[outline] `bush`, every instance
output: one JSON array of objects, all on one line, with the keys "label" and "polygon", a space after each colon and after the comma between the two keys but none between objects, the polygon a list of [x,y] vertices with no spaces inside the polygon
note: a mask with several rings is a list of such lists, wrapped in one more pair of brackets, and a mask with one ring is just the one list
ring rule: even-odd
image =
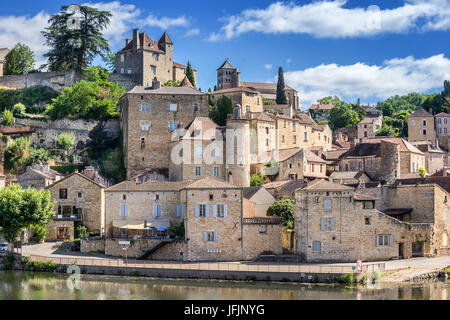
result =
[{"label": "bush", "polygon": [[13,266],[15,261],[15,257],[13,253],[8,253],[6,257],[6,262],[3,263],[3,268],[6,270],[11,270]]},{"label": "bush", "polygon": [[61,148],[67,151],[68,150],[72,149],[75,145],[75,135],[72,133],[62,133],[64,134],[59,135],[57,139],[57,145]]},{"label": "bush", "polygon": [[56,270],[57,266],[51,259],[46,261],[41,260],[37,260],[25,259],[27,260],[23,260],[30,271],[35,272],[53,272]]},{"label": "bush", "polygon": [[22,103],[18,103],[14,105],[13,110],[13,116],[17,118],[22,118],[26,116],[26,107]]},{"label": "bush", "polygon": [[283,227],[286,229],[294,229],[294,221],[295,207],[295,203],[293,200],[287,199],[281,199],[283,200],[279,200],[271,205],[268,210],[267,213],[268,216],[277,216],[282,218],[283,222]]},{"label": "bush", "polygon": [[250,177],[250,183],[252,187],[264,185],[265,184],[265,180],[264,179],[261,175],[257,174]]},{"label": "bush", "polygon": [[345,274],[344,275],[342,278],[342,282],[346,284],[352,284],[353,282],[353,274],[349,273]]},{"label": "bush", "polygon": [[87,227],[83,225],[79,225],[81,226],[78,226],[76,230],[79,237],[80,238],[88,238],[89,236],[89,232]]},{"label": "bush", "polygon": [[36,235],[40,241],[44,241],[46,236],[47,230],[46,226],[37,225],[33,227]]},{"label": "bush", "polygon": [[30,155],[32,151],[30,139],[23,137],[16,139],[8,146],[4,149],[4,164],[5,168],[13,173],[21,172],[25,167],[27,163],[28,159],[27,159]]},{"label": "bush", "polygon": [[5,109],[3,113],[3,116],[2,125],[7,126],[12,126],[14,123],[13,113],[10,111]]},{"label": "bush", "polygon": [[79,165],[74,164],[71,164],[67,165],[53,166],[49,167],[53,170],[54,170],[63,175],[69,175],[73,173],[78,170],[79,171],[81,171],[82,167]]}]

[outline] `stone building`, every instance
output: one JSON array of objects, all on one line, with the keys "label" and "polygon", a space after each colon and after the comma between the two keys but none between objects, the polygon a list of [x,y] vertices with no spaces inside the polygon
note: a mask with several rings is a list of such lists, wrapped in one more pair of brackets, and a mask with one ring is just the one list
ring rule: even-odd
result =
[{"label": "stone building", "polygon": [[[240,80],[240,74],[239,70],[230,63],[228,58],[217,71],[217,90],[219,91],[223,89],[239,88],[240,87],[259,92],[263,98],[267,100],[276,101],[277,84],[269,83],[245,82]],[[299,101],[298,94],[296,90],[286,85],[285,90],[288,103],[295,111],[299,111]],[[261,106],[263,103],[261,100]]]},{"label": "stone building", "polygon": [[[134,246],[141,249],[134,249],[133,253],[137,258],[147,252],[150,258],[156,255],[158,259],[167,260],[179,259],[181,250],[184,260],[193,261],[229,261],[250,260],[265,252],[280,253],[282,248],[281,235],[281,220],[271,218],[243,218],[243,193],[242,189],[231,184],[208,177],[197,181],[188,180],[176,182],[146,181],[142,182],[131,180],[121,183],[106,190],[106,225],[107,235],[113,242],[119,239],[134,239]],[[185,234],[182,239],[172,240],[169,236],[161,237],[154,233],[153,228],[176,226],[184,222]],[[114,248],[106,247],[107,254],[114,254]],[[153,239],[155,247],[148,247],[148,239]]]},{"label": "stone building", "polygon": [[334,183],[341,184],[356,184],[363,183],[363,184],[371,181],[369,177],[362,171],[342,171],[344,172],[334,171],[330,176],[330,181]]},{"label": "stone building", "polygon": [[425,168],[425,157],[423,153],[404,139],[400,138],[374,138],[365,140],[340,156],[338,165],[339,171],[363,171],[372,179],[391,182],[400,177],[407,177],[411,175],[419,176],[419,168]]},{"label": "stone building", "polygon": [[358,141],[360,141],[365,138],[371,138],[375,137],[375,132],[382,128],[383,118],[382,116],[379,117],[367,117],[361,121],[357,124],[357,135]]},{"label": "stone building", "polygon": [[407,256],[411,249],[409,238],[409,228],[407,224],[374,208],[376,198],[355,192],[354,188],[329,182],[325,180],[312,181],[307,187],[296,191],[295,232],[296,252],[304,262],[353,262],[359,259],[366,261],[387,260],[401,256]]},{"label": "stone building", "polygon": [[[180,81],[184,79],[186,67],[184,65],[174,62],[173,58],[174,54],[173,42],[165,31],[159,41],[152,40],[145,32],[140,33],[138,29],[133,29],[133,39],[125,39],[125,47],[116,54],[116,59],[115,64],[116,68],[115,73],[131,78],[135,85],[147,87],[152,85],[153,80],[158,80],[163,84],[170,80],[173,81],[177,80]],[[194,69],[195,82],[197,83],[197,73]]]},{"label": "stone building", "polygon": [[[57,203],[55,207],[56,215],[53,222],[47,229],[56,228],[49,234],[54,234],[59,235],[63,234],[72,239],[74,234],[69,232],[80,225],[85,225],[91,233],[102,235],[104,234],[105,218],[105,203],[104,192],[105,186],[99,184],[79,173],[76,172],[66,177],[45,188],[51,192],[51,199]],[[57,240],[48,235],[46,240]],[[66,224],[74,225],[72,228]]]},{"label": "stone building", "polygon": [[4,76],[6,71],[5,68],[6,61],[5,59],[10,50],[6,48],[1,48],[0,51],[0,77]]},{"label": "stone building", "polygon": [[172,140],[172,136],[177,129],[185,128],[196,116],[208,117],[209,112],[207,95],[190,86],[188,79],[179,87],[160,87],[160,83],[155,81],[152,87],[136,87],[120,98],[121,124],[123,129],[124,147],[126,151],[125,163],[128,178],[149,169],[157,170],[169,168],[169,145]]},{"label": "stone building", "polygon": [[263,217],[267,217],[267,211],[272,204],[276,201],[275,197],[271,194],[262,186],[257,186],[255,187],[244,188],[243,192],[244,202],[244,208],[243,217],[246,218]]},{"label": "stone building", "polygon": [[429,141],[434,143],[436,139],[436,134],[434,116],[421,107],[408,117],[408,142],[423,141]]},{"label": "stone building", "polygon": [[46,164],[34,164],[26,168],[26,172],[21,175],[17,176],[17,183],[21,185],[22,188],[26,189],[31,188],[39,190],[43,189],[51,185],[65,177],[57,172],[51,169],[48,163]]},{"label": "stone building", "polygon": [[238,105],[242,106],[241,111],[241,116],[244,117],[251,112],[263,112],[263,104],[262,95],[256,90],[244,87],[237,87],[235,88],[231,88],[223,89],[216,91],[210,93],[211,99],[215,105],[221,97],[225,96],[231,100],[233,105]]},{"label": "stone building", "polygon": [[412,142],[411,144],[424,153],[425,159],[425,169],[428,175],[432,175],[438,172],[444,168],[445,161],[447,157],[447,153],[440,149],[438,143],[434,144],[428,141],[419,141],[417,142]]},{"label": "stone building", "polygon": [[309,111],[312,117],[315,121],[328,121],[328,119],[330,115],[331,110],[334,108],[334,104],[314,104],[310,106]]}]

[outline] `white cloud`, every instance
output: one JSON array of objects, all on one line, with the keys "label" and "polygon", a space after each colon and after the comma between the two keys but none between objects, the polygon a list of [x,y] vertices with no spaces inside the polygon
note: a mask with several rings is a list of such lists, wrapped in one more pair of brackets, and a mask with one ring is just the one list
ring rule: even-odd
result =
[{"label": "white cloud", "polygon": [[200,34],[200,30],[196,28],[195,29],[191,29],[189,30],[185,33],[185,37],[189,37],[198,35]]},{"label": "white cloud", "polygon": [[387,33],[405,33],[412,30],[420,31],[437,30],[450,30],[450,0],[405,0],[402,6],[392,9],[379,10],[375,5],[368,8],[346,8],[347,0],[334,0],[332,1],[316,1],[308,4],[298,5],[294,3],[276,2],[263,9],[247,9],[237,15],[221,18],[225,22],[219,33],[211,33],[208,40],[213,41],[233,38],[248,32],[257,32],[271,34],[287,33],[308,34],[318,38],[335,38],[364,37]]},{"label": "white cloud", "polygon": [[385,61],[380,65],[370,65],[360,62],[350,65],[325,64],[303,70],[284,73],[286,83],[298,90],[302,106],[309,106],[320,98],[335,95],[353,101],[357,98],[382,100],[394,95],[401,95],[413,92],[425,93],[435,89],[440,92],[444,80],[450,79],[450,60],[442,54],[418,60],[411,56],[404,58],[396,58]]},{"label": "white cloud", "polygon": [[272,69],[272,64],[265,64],[265,69],[270,70]]},{"label": "white cloud", "polygon": [[189,27],[190,23],[189,19],[184,16],[181,16],[177,18],[162,17],[158,18],[153,15],[149,15],[146,19],[143,20],[143,23],[147,26],[153,26],[158,27],[165,30],[169,28],[170,27],[180,26],[185,27]]}]

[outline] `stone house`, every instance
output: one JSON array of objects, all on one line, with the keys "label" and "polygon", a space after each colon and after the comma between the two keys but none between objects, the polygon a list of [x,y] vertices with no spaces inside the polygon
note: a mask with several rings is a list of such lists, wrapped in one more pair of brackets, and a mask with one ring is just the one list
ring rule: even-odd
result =
[{"label": "stone house", "polygon": [[257,186],[255,187],[244,188],[243,192],[244,202],[244,210],[243,214],[244,218],[263,217],[267,217],[267,211],[272,204],[276,201],[275,197],[271,194],[262,186]]},{"label": "stone house", "polygon": [[358,141],[361,141],[362,139],[375,137],[375,132],[382,128],[383,118],[382,116],[379,117],[367,117],[361,121],[357,124],[357,135]]},{"label": "stone house", "polygon": [[[156,255],[158,259],[167,260],[179,259],[180,250],[187,261],[225,261],[250,260],[267,251],[280,253],[282,248],[281,235],[281,220],[272,218],[243,218],[243,193],[242,188],[209,177],[195,181],[189,180],[174,182],[148,181],[142,182],[131,180],[121,183],[106,190],[106,224],[107,236],[113,242],[119,239],[134,239],[134,246],[144,245],[133,251],[137,258],[150,249],[150,258]],[[171,240],[168,234],[162,236],[150,231],[153,227],[169,227],[178,225],[184,221],[185,234],[183,239]],[[117,254],[117,245],[106,246],[106,254]],[[148,239],[153,239],[155,247],[146,247]]]},{"label": "stone house", "polygon": [[26,172],[22,174],[17,177],[17,183],[21,185],[22,188],[26,189],[31,188],[39,190],[43,189],[47,187],[64,178],[64,176],[56,171],[50,169],[50,165],[48,164],[34,164],[26,168]]},{"label": "stone house", "polygon": [[[99,184],[85,176],[76,172],[45,188],[50,191],[52,201],[56,202],[55,210],[56,215],[52,224],[48,227],[49,233],[46,240],[73,239],[74,236],[73,231],[80,225],[85,225],[90,232],[96,234],[103,235],[105,231],[105,199],[104,192],[105,186]],[[56,239],[50,236],[56,234]]]},{"label": "stone house", "polygon": [[312,117],[315,121],[328,121],[328,119],[330,115],[331,110],[334,108],[334,104],[314,104],[310,106],[309,111]]},{"label": "stone house", "polygon": [[408,142],[423,141],[427,140],[434,143],[436,139],[435,120],[433,115],[421,107],[408,117]]},{"label": "stone house", "polygon": [[[239,70],[230,63],[228,58],[217,71],[217,88],[219,91],[223,89],[239,88],[240,87],[259,92],[263,98],[267,100],[276,101],[277,84],[271,83],[244,82],[240,80],[240,74]],[[298,94],[296,90],[286,85],[285,90],[288,103],[293,109],[295,111],[299,110],[299,101]],[[261,101],[261,107],[263,104],[262,99]],[[245,105],[241,104],[243,106]]]},{"label": "stone house", "polygon": [[341,184],[353,184],[366,183],[371,181],[369,176],[362,171],[334,171],[330,176],[330,181],[334,183]]},{"label": "stone house", "polygon": [[[140,33],[138,29],[133,29],[133,39],[125,39],[125,47],[116,54],[116,59],[115,63],[116,69],[114,73],[129,77],[138,86],[142,86],[147,87],[152,85],[153,80],[158,80],[163,84],[170,80],[177,80],[181,81],[184,77],[186,68],[184,65],[174,62],[173,58],[174,54],[173,43],[168,34],[165,31],[159,41],[152,40],[145,32]],[[197,72],[193,71],[196,83],[197,83]]]},{"label": "stone house", "polygon": [[354,188],[334,183],[324,180],[312,181],[307,187],[296,191],[295,229],[296,252],[304,262],[353,262],[359,259],[366,261],[387,260],[401,256],[406,256],[411,249],[409,239],[409,228],[407,224],[375,209],[375,198],[367,195],[356,193]]},{"label": "stone house", "polygon": [[251,112],[263,112],[263,104],[262,95],[257,91],[249,88],[243,87],[237,87],[233,88],[223,89],[216,91],[210,93],[210,97],[213,103],[216,105],[219,99],[225,96],[231,100],[233,105],[237,105],[237,104],[241,106],[241,116],[244,117]]},{"label": "stone house", "polygon": [[428,141],[419,141],[411,143],[413,145],[418,149],[424,153],[425,159],[425,167],[427,174],[431,175],[436,173],[444,168],[445,161],[447,157],[447,153],[440,149],[438,143],[434,144]]},{"label": "stone house", "polygon": [[419,176],[419,168],[425,168],[425,157],[423,153],[404,139],[400,138],[372,138],[363,141],[339,157],[339,171],[363,171],[372,179],[379,180],[392,181],[398,178],[410,175]]},{"label": "stone house", "polygon": [[258,162],[259,157],[266,154],[266,152],[271,151],[277,149],[277,138],[276,121],[270,116],[266,113],[260,112],[262,113],[250,113],[250,148],[252,163]]},{"label": "stone house", "polygon": [[6,61],[5,59],[10,50],[6,48],[1,48],[0,51],[0,77],[4,76],[6,71],[6,65],[5,67]]},{"label": "stone house", "polygon": [[448,136],[450,132],[450,114],[444,112],[438,113],[440,114],[435,115],[435,118],[436,132],[438,136]]},{"label": "stone house", "polygon": [[190,86],[187,80],[181,87],[160,87],[160,82],[155,82],[153,87],[136,87],[120,98],[121,124],[123,129],[124,147],[126,151],[125,164],[127,171],[127,178],[136,175],[148,169],[167,169],[169,165],[170,155],[169,145],[172,140],[172,136],[177,129],[185,128],[197,116],[207,117],[209,112],[207,95]]},{"label": "stone house", "polygon": [[295,111],[292,106],[288,104],[284,105],[280,105],[274,104],[276,105],[264,105],[263,108],[265,112],[272,113],[277,113],[282,114],[286,116],[293,117],[295,116]]}]

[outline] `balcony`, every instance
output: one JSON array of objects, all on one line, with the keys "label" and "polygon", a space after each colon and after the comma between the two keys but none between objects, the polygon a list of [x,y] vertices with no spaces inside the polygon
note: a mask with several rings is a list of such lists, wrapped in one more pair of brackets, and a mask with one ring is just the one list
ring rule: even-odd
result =
[{"label": "balcony", "polygon": [[66,215],[62,214],[64,215],[56,215],[54,218],[55,221],[71,221],[82,222],[83,220],[83,214],[74,214]]},{"label": "balcony", "polygon": [[254,218],[244,218],[243,220],[243,224],[252,225],[278,225],[282,224],[282,218],[280,217],[256,217]]}]

